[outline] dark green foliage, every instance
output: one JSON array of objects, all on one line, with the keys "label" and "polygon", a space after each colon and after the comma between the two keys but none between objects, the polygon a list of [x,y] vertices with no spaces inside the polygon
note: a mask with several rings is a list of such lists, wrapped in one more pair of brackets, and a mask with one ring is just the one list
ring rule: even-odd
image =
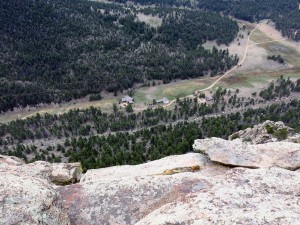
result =
[{"label": "dark green foliage", "polygon": [[268,134],[274,134],[274,128],[272,126],[268,125],[266,125],[265,128]]},{"label": "dark green foliage", "polygon": [[285,140],[287,138],[288,132],[287,128],[281,128],[283,129],[278,129],[274,134],[274,136],[280,140]]},{"label": "dark green foliage", "polygon": [[[240,19],[252,22],[259,21],[263,19],[270,19],[276,23],[276,28],[282,31],[283,35],[298,41],[300,40],[300,32],[294,32],[299,31],[300,27],[299,20],[300,22],[299,5],[299,0],[230,0],[200,0],[196,1],[174,0],[168,0],[164,1],[160,0],[132,0],[133,2],[141,4],[154,4],[162,6],[187,6],[193,8],[205,9],[206,11],[221,12],[226,15],[230,15]],[[125,3],[127,0],[118,0],[116,1]]]},{"label": "dark green foliage", "polygon": [[284,79],[281,75],[281,78],[279,79],[274,83],[272,82],[267,89],[263,90],[258,95],[266,100],[276,99],[275,98],[277,97],[282,98],[280,97],[289,96],[291,92],[300,90],[299,88],[300,84],[300,82],[297,81],[296,83],[291,81],[288,77],[288,79]]},{"label": "dark green foliage", "polygon": [[92,101],[101,100],[102,98],[101,94],[93,94],[89,96],[89,101]]},{"label": "dark green foliage", "polygon": [[158,28],[158,32],[162,34],[160,39],[164,43],[170,44],[172,46],[178,45],[178,39],[181,40],[180,44],[185,46],[190,49],[197,48],[198,45],[203,43],[207,40],[216,40],[218,44],[225,43],[223,44],[228,44],[235,38],[235,33],[228,33],[228,30],[237,30],[238,28],[237,24],[233,21],[220,17],[213,13],[193,11],[186,12],[182,11],[175,11],[176,13],[172,14],[163,22],[162,26]]},{"label": "dark green foliage", "polygon": [[[0,144],[6,142],[13,144],[28,139],[42,139],[50,137],[55,137],[59,138],[82,135],[84,136],[100,134],[111,131],[126,131],[135,129],[141,127],[147,127],[189,118],[202,116],[223,111],[226,104],[223,97],[228,93],[226,89],[219,88],[213,96],[213,101],[211,105],[203,104],[199,104],[197,99],[185,99],[181,100],[177,99],[177,103],[174,110],[167,110],[161,107],[153,109],[148,109],[138,113],[132,113],[132,105],[129,105],[126,112],[119,110],[117,104],[113,104],[114,112],[111,114],[103,113],[101,110],[93,107],[83,110],[73,110],[61,115],[54,115],[46,114],[42,116],[38,114],[35,116],[22,120],[13,121],[7,124],[0,124]],[[271,96],[276,95],[283,96],[287,91],[281,91],[287,88],[292,92],[296,90],[300,85],[300,81],[292,82],[288,79],[280,78],[275,84],[271,83],[269,87],[260,93],[265,93],[261,96],[269,96],[270,94],[265,94],[271,92]],[[239,108],[243,103],[245,106],[254,104],[254,100],[244,101],[235,94],[228,99],[228,104]],[[289,103],[293,106],[294,102]]]},{"label": "dark green foliage", "polygon": [[[152,128],[150,130],[146,129],[136,132],[133,134],[123,133],[119,133],[105,137],[94,136],[90,138],[80,138],[72,140],[72,148],[69,149],[66,154],[71,162],[81,161],[83,166],[83,171],[93,168],[106,167],[116,165],[133,164],[137,164],[151,160],[158,159],[171,154],[182,154],[191,151],[191,146],[194,139],[203,137],[200,131],[195,123],[189,124],[179,124],[175,126],[167,126],[163,125]],[[145,147],[150,144],[150,147]]]},{"label": "dark green foliage", "polygon": [[126,107],[126,112],[131,113],[133,112],[133,108],[132,104],[128,104]]},{"label": "dark green foliage", "polygon": [[[252,109],[248,109],[242,113],[237,112],[232,114],[215,117],[202,118],[200,122],[180,122],[175,125],[170,125],[164,124],[144,129],[130,133],[125,132],[112,134],[101,136],[79,137],[70,139],[66,139],[64,146],[58,144],[56,148],[60,151],[65,151],[64,156],[69,158],[70,162],[77,161],[81,161],[83,165],[84,170],[115,165],[130,164],[136,164],[174,154],[180,154],[192,151],[191,147],[194,139],[209,137],[219,137],[226,138],[231,134],[237,131],[265,121],[265,120],[282,121],[287,125],[295,129],[296,133],[300,131],[300,100],[294,100],[289,103],[273,104],[264,108]],[[58,123],[64,124],[65,127],[69,126],[64,119],[71,116],[80,121],[78,124],[84,124],[85,120],[91,120],[90,113],[100,115],[98,110],[92,108],[84,114],[80,113],[76,115],[76,111],[60,117],[52,118],[49,115],[44,118],[37,119],[37,117],[25,120],[24,124],[35,126],[43,124],[50,127]],[[55,147],[49,147],[45,150],[36,151],[36,147],[26,147],[22,144],[17,144],[15,149],[7,152],[6,154],[14,155],[26,159],[27,152],[33,152],[35,156],[34,160],[38,160],[59,161],[61,159],[51,154]],[[148,118],[164,118],[164,114],[168,117],[172,117],[167,110],[161,109],[157,112],[150,110],[143,112],[143,116]],[[22,121],[16,121],[7,126],[2,125],[0,132],[2,136],[16,129],[22,134],[21,123],[16,128],[15,126]],[[286,138],[287,133],[286,129],[267,128],[269,133],[274,133],[274,136],[281,140]],[[187,100],[179,103],[182,110],[189,105]],[[0,148],[5,149],[5,142]],[[29,134],[29,127],[25,127],[24,132],[28,129]],[[7,138],[1,139],[4,143]],[[75,125],[72,129],[76,129]],[[180,115],[185,117],[184,114]]]},{"label": "dark green foliage", "polygon": [[281,55],[271,55],[273,56],[268,56],[269,61],[270,60],[273,60],[281,64],[285,64],[285,62]]},{"label": "dark green foliage", "polygon": [[0,112],[10,110],[16,107],[46,103],[67,101],[91,94],[91,101],[102,91],[115,92],[130,88],[137,82],[143,83],[148,80],[153,79],[163,80],[165,84],[173,79],[184,79],[202,76],[208,74],[215,75],[223,72],[237,63],[237,57],[229,56],[228,51],[206,50],[200,45],[207,40],[216,39],[218,43],[228,44],[236,36],[238,29],[237,24],[230,19],[213,13],[197,12],[186,10],[176,10],[176,16],[180,15],[182,20],[175,22],[168,9],[158,9],[162,12],[163,22],[161,29],[154,29],[136,19],[136,9],[114,4],[106,4],[97,2],[80,0],[10,0],[0,2],[0,53],[1,57],[0,66]]},{"label": "dark green foliage", "polygon": [[273,127],[269,125],[266,125],[265,128],[266,129],[268,134],[270,134],[274,135],[274,137],[278,138],[280,140],[285,140],[287,137],[288,136],[288,132],[287,128],[284,128],[278,129],[278,127]]}]

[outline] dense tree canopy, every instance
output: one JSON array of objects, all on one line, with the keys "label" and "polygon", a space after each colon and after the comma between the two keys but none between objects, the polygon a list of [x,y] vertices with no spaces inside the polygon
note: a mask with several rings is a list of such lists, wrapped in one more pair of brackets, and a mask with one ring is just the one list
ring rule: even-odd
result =
[{"label": "dense tree canopy", "polygon": [[[255,109],[252,106],[268,99],[287,97],[293,92],[300,92],[300,79],[294,82],[282,77],[260,93],[261,99],[237,97],[238,91],[233,92],[220,88],[213,94],[213,101],[209,104],[198,103],[198,98],[178,100],[174,110],[167,110],[161,107],[149,109],[134,114],[130,109],[120,110],[115,105],[113,114],[104,113],[100,110],[93,107],[85,110],[74,110],[61,115],[38,115],[21,120],[13,121],[7,124],[0,124],[0,153],[18,156],[30,161],[45,160],[58,162],[63,160],[82,162],[84,169],[94,168],[124,164],[136,164],[174,154],[181,154],[192,150],[191,146],[195,138],[214,137],[227,138],[231,133],[251,126],[266,120],[282,121],[300,132],[300,100],[294,100],[269,105]],[[241,109],[236,111],[232,113],[232,109]],[[225,115],[224,111],[231,112]],[[206,97],[201,94],[201,98]]]},{"label": "dense tree canopy", "polygon": [[182,79],[202,76],[208,74],[214,75],[223,72],[237,63],[237,57],[229,56],[228,51],[206,50],[200,45],[207,40],[215,40],[219,43],[228,44],[236,35],[238,31],[238,25],[230,19],[217,14],[179,9],[172,11],[165,9],[159,9],[163,20],[162,26],[158,29],[151,27],[137,19],[137,9],[116,4],[107,4],[82,0],[12,0],[8,1],[0,1],[0,56],[0,112],[12,109],[14,107],[45,103],[66,101],[91,94],[98,94],[102,91],[116,92],[132,87],[134,83],[141,83],[151,79],[158,79],[168,82],[173,79]]},{"label": "dense tree canopy", "polygon": [[131,133],[118,133],[105,136],[74,137],[67,138],[63,144],[58,144],[49,146],[45,149],[39,149],[34,145],[29,145],[17,144],[15,148],[7,150],[6,154],[13,155],[27,159],[26,154],[34,154],[34,160],[46,160],[52,162],[60,162],[61,158],[56,152],[59,152],[71,162],[79,161],[82,163],[84,171],[88,169],[117,165],[142,163],[150,160],[154,160],[168,155],[181,154],[192,151],[192,144],[195,139],[207,137],[219,137],[226,138],[234,132],[249,127],[266,120],[281,121],[294,128],[299,132],[300,128],[299,118],[300,114],[300,101],[294,100],[287,104],[273,104],[265,108],[253,109],[249,109],[242,113],[234,113],[217,117],[205,118],[201,121],[197,122],[181,122],[175,125],[160,125],[147,129],[147,128]]},{"label": "dense tree canopy", "polygon": [[[220,12],[226,15],[230,15],[236,18],[252,22],[258,21],[264,19],[269,19],[273,20],[276,24],[277,28],[282,31],[283,35],[294,39],[298,41],[300,40],[300,26],[299,1],[297,0],[228,0],[198,0],[194,1],[178,0],[132,0],[133,2],[146,5],[153,4],[160,6],[168,7],[173,6],[183,6],[193,8],[197,8],[215,12]],[[128,0],[116,0],[119,2],[125,3]]]}]

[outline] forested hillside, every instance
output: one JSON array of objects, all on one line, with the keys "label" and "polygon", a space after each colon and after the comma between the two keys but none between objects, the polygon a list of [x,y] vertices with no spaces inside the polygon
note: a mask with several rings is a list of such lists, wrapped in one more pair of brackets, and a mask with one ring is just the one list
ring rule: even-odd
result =
[{"label": "forested hillside", "polygon": [[[236,17],[236,18],[253,22],[258,21],[264,19],[270,19],[276,23],[276,28],[281,31],[282,31],[283,35],[291,38],[297,41],[300,41],[300,23],[299,0],[230,0],[198,0],[194,1],[178,0],[132,0],[133,2],[145,5],[154,4],[158,6],[182,6],[195,8],[209,10],[207,11],[219,12]],[[127,0],[117,0],[117,2],[125,3]]]},{"label": "forested hillside", "polygon": [[168,155],[181,154],[188,152],[192,150],[191,146],[195,139],[207,137],[218,137],[227,138],[228,135],[241,129],[244,129],[267,120],[282,121],[299,131],[300,127],[299,119],[300,113],[300,100],[294,100],[289,103],[274,104],[265,108],[253,109],[248,109],[242,113],[234,113],[217,117],[205,118],[200,122],[181,122],[174,125],[167,125],[165,124],[153,127],[149,129],[146,128],[133,133],[119,133],[102,136],[71,137],[66,139],[63,143],[51,145],[44,149],[40,149],[33,144],[29,145],[18,144],[14,149],[7,149],[3,145],[1,153],[15,156],[27,159],[27,155],[34,155],[33,161],[38,160],[46,160],[52,162],[60,162],[62,157],[67,157],[70,163],[80,161],[85,172],[87,169],[126,164],[137,164],[161,158]]},{"label": "forested hillside", "polygon": [[[267,120],[282,121],[300,132],[300,101],[292,98],[279,104],[277,101],[300,92],[300,79],[294,82],[289,79],[281,78],[274,82],[270,83],[269,87],[260,92],[258,97],[252,98],[258,93],[252,93],[252,97],[246,98],[238,96],[238,90],[233,91],[220,88],[214,93],[212,102],[207,104],[199,103],[199,97],[204,98],[203,94],[192,99],[177,99],[175,108],[170,110],[160,107],[136,113],[120,110],[116,106],[113,114],[104,113],[99,109],[92,107],[85,110],[74,110],[61,115],[37,115],[21,120],[13,121],[7,124],[0,124],[0,153],[16,156],[31,161],[39,160],[56,161],[66,160],[71,161],[80,161],[85,169],[103,167],[121,164],[135,164],[160,158],[168,155],[185,153],[191,150],[192,143],[196,138],[211,137],[219,137],[226,138],[234,132]],[[257,105],[275,99],[274,104],[267,103],[258,109]]]},{"label": "forested hillside", "polygon": [[215,40],[219,43],[229,44],[239,31],[236,23],[230,19],[217,14],[190,10],[176,9],[171,12],[166,9],[157,9],[162,17],[162,25],[158,28],[153,28],[137,19],[137,10],[133,7],[127,7],[116,4],[107,4],[81,0],[10,0],[0,2],[0,112],[10,110],[18,106],[34,105],[40,103],[61,102],[104,91],[115,92],[130,88],[136,82],[142,83],[147,80],[158,79],[168,82],[174,79],[182,79],[207,75],[215,75],[231,68],[238,60],[236,56],[230,56],[228,51],[220,51],[215,48],[211,51],[205,49],[200,45],[207,40]]},{"label": "forested hillside", "polygon": [[237,18],[250,21],[252,22],[257,21],[264,19],[270,19],[276,23],[276,28],[281,31],[282,31],[283,35],[298,41],[300,40],[300,27],[299,20],[300,22],[299,0],[256,0],[251,1],[247,0],[230,0],[226,1],[220,0],[198,0],[198,7],[218,12],[223,12],[228,15],[231,15]]}]

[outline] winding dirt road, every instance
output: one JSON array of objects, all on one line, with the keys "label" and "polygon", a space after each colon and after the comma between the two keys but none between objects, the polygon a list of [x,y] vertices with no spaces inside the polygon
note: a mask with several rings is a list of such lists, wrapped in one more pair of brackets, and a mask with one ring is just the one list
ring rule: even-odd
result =
[{"label": "winding dirt road", "polygon": [[[212,89],[217,83],[234,71],[240,67],[245,61],[247,57],[247,52],[248,54],[249,47],[261,44],[275,42],[284,41],[288,39],[288,38],[281,39],[269,41],[261,42],[259,43],[249,44],[250,40],[251,42],[250,38],[253,32],[257,30],[263,23],[260,23],[249,33],[246,44],[243,58],[239,62],[239,63],[224,74],[221,76],[216,80],[209,86],[203,89],[199,90],[195,92],[196,94],[198,93]],[[174,103],[177,100],[173,100],[163,107],[167,107]],[[181,99],[194,97],[194,95],[190,95],[180,98]]]},{"label": "winding dirt road", "polygon": [[247,39],[247,41],[243,58],[242,59],[238,64],[221,76],[208,87],[197,91],[196,93],[202,92],[208,90],[212,88],[221,80],[229,74],[241,66],[244,62],[247,56],[248,50],[250,46],[249,45],[251,34],[261,26],[261,24],[258,24],[250,33]]}]

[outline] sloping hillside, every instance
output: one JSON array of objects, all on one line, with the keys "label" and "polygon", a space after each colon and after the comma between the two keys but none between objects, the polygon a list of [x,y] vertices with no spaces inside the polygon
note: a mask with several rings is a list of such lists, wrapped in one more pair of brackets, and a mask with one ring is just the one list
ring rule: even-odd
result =
[{"label": "sloping hillside", "polygon": [[132,87],[134,83],[138,82],[142,83],[150,79],[158,79],[168,82],[173,79],[182,79],[210,74],[214,75],[224,71],[237,63],[237,58],[229,55],[227,51],[207,51],[200,45],[207,40],[216,40],[220,43],[228,44],[236,36],[238,29],[237,24],[230,19],[213,13],[176,9],[172,11],[158,9],[163,22],[158,29],[153,28],[137,19],[137,10],[133,7],[127,7],[116,4],[108,4],[79,0],[55,0],[51,1],[37,0],[12,0],[0,2],[0,33],[0,112],[8,110],[14,107],[45,103],[66,101],[102,91],[115,92]]}]

